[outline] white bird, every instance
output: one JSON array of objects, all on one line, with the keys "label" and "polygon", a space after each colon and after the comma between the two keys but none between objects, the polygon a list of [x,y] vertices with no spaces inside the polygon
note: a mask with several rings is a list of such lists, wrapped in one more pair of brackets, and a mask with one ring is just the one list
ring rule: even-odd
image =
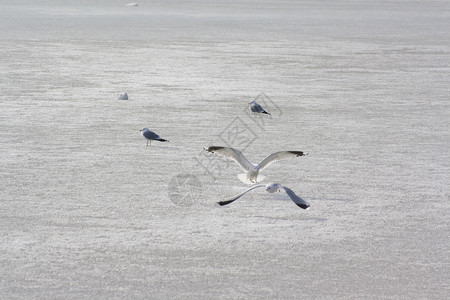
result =
[{"label": "white bird", "polygon": [[271,114],[267,112],[261,107],[262,106],[255,101],[253,101],[248,104],[250,104],[250,108],[252,112],[257,113],[269,114],[269,115]]},{"label": "white bird", "polygon": [[231,203],[238,199],[248,192],[254,189],[262,187],[265,187],[267,192],[272,193],[276,192],[277,191],[284,190],[286,193],[295,204],[300,207],[304,209],[308,209],[310,206],[310,204],[298,196],[290,189],[277,183],[272,183],[266,185],[262,184],[253,186],[249,188],[243,192],[229,199],[223,201],[217,202],[219,205],[223,206]]},{"label": "white bird", "polygon": [[126,93],[121,93],[118,97],[119,100],[127,100],[129,99],[127,93],[125,92]]},{"label": "white bird", "polygon": [[125,5],[128,6],[132,6],[136,7],[140,5],[137,3],[129,3]]},{"label": "white bird", "polygon": [[261,171],[274,162],[284,159],[293,157],[304,156],[308,154],[301,151],[284,151],[278,152],[271,154],[267,157],[260,163],[256,165],[249,162],[242,153],[242,152],[236,149],[228,147],[211,146],[204,150],[210,152],[211,152],[231,159],[237,163],[246,174],[239,174],[238,178],[245,183],[256,183],[259,172]]},{"label": "white bird", "polygon": [[147,128],[144,128],[140,130],[142,135],[146,140],[147,138],[147,146],[149,146],[149,141],[151,146],[151,141],[155,140],[157,141],[164,142],[168,142],[168,140],[163,139],[157,134],[151,131]]}]

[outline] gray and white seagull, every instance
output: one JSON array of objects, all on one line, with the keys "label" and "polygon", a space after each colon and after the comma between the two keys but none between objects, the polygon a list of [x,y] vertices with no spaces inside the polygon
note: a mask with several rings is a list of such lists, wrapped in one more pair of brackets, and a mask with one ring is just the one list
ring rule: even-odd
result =
[{"label": "gray and white seagull", "polygon": [[243,192],[229,199],[222,201],[218,202],[219,205],[223,206],[231,203],[235,201],[250,191],[256,189],[256,188],[265,187],[265,190],[270,193],[274,193],[278,191],[284,190],[285,192],[296,205],[304,209],[308,209],[310,206],[310,204],[298,196],[290,189],[277,183],[273,183],[265,185],[263,184],[253,186],[247,189]]},{"label": "gray and white seagull", "polygon": [[147,141],[147,146],[151,145],[151,141],[157,141],[164,142],[168,142],[168,140],[163,139],[157,134],[151,131],[146,127],[140,130],[140,131],[142,135]]},{"label": "gray and white seagull", "polygon": [[262,106],[255,101],[253,101],[249,103],[251,111],[254,113],[259,113],[266,114],[270,115],[270,113],[269,113],[262,108]]},{"label": "gray and white seagull", "polygon": [[[249,162],[242,153],[242,152],[236,149],[228,147],[211,146],[204,150],[206,151],[217,154],[231,159],[237,163],[246,174],[239,174],[238,178],[245,183],[257,183],[258,173],[267,167],[274,162],[284,159],[307,155],[308,154],[301,151],[282,151],[271,154],[264,159],[261,163],[255,165]],[[263,176],[259,176],[263,178],[264,180]]]}]

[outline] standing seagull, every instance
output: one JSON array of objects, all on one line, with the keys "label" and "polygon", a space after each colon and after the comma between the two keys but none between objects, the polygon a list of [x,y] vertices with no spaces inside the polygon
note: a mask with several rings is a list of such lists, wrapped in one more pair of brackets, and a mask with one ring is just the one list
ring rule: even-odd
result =
[{"label": "standing seagull", "polygon": [[272,193],[276,192],[277,191],[284,190],[286,193],[296,205],[304,209],[308,209],[310,206],[310,204],[295,194],[292,190],[277,183],[273,183],[266,185],[262,184],[253,186],[249,188],[243,192],[227,200],[221,201],[217,203],[222,206],[223,206],[231,203],[238,199],[248,192],[254,189],[262,187],[265,187],[267,192]]},{"label": "standing seagull", "polygon": [[269,115],[271,114],[267,112],[261,107],[262,106],[255,101],[253,101],[248,104],[250,104],[250,108],[253,113],[258,113],[269,114]]},{"label": "standing seagull", "polygon": [[246,173],[238,176],[240,180],[246,183],[253,183],[257,182],[258,172],[264,169],[272,163],[284,159],[293,157],[304,156],[308,154],[301,151],[284,151],[278,152],[271,154],[267,157],[260,163],[256,165],[249,162],[242,153],[242,152],[236,149],[227,147],[211,146],[204,150],[206,151],[216,153],[219,155],[227,157],[231,159],[237,163],[241,168]]},{"label": "standing seagull", "polygon": [[157,134],[151,131],[147,128],[144,128],[140,130],[142,135],[146,140],[147,138],[147,146],[151,145],[151,141],[154,140],[162,142],[168,142],[168,140],[163,139]]},{"label": "standing seagull", "polygon": [[119,100],[128,100],[129,98],[126,92],[125,93],[121,93],[118,97]]}]

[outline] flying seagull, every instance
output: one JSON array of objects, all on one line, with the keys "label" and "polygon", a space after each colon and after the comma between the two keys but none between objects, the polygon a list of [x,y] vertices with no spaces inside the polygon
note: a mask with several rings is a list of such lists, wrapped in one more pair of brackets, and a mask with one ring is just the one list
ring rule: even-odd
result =
[{"label": "flying seagull", "polygon": [[227,200],[221,201],[217,203],[222,206],[223,206],[231,203],[243,196],[245,194],[254,189],[262,187],[265,187],[266,191],[270,193],[274,193],[277,191],[284,190],[286,193],[295,204],[300,207],[304,209],[308,209],[310,206],[310,204],[298,196],[290,189],[277,183],[272,183],[266,185],[262,184],[253,186],[247,189],[243,192]]},{"label": "flying seagull", "polygon": [[147,138],[147,146],[151,145],[151,141],[155,140],[157,141],[164,142],[168,142],[168,140],[163,139],[157,134],[151,131],[147,128],[144,128],[140,130],[142,135],[146,140]]},{"label": "flying seagull", "polygon": [[253,113],[258,113],[269,114],[269,115],[271,114],[267,112],[261,107],[262,106],[255,101],[253,101],[248,104],[250,104],[250,108]]},{"label": "flying seagull", "polygon": [[256,183],[257,181],[258,173],[264,169],[272,163],[284,159],[293,157],[304,156],[308,154],[301,151],[283,151],[274,153],[265,158],[262,162],[256,165],[249,162],[242,153],[242,152],[236,149],[227,147],[211,146],[204,150],[232,159],[236,163],[247,173],[238,175],[240,180],[246,183]]}]

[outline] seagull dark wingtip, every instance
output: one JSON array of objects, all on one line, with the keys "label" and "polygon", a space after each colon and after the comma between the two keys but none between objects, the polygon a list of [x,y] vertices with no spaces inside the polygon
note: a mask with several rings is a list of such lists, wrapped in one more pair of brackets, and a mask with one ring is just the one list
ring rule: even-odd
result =
[{"label": "seagull dark wingtip", "polygon": [[231,203],[235,201],[236,200],[228,200],[224,201],[220,201],[216,203],[219,204],[221,206],[223,206]]},{"label": "seagull dark wingtip", "polygon": [[297,204],[296,202],[296,205],[303,209],[305,209],[305,210],[309,209],[310,205],[308,204]]},{"label": "seagull dark wingtip", "polygon": [[301,156],[308,155],[306,154],[302,151],[289,151],[290,153],[294,154],[298,157],[299,156]]},{"label": "seagull dark wingtip", "polygon": [[211,146],[207,148],[205,148],[205,151],[212,152],[219,150],[224,148],[225,147],[217,146]]}]

